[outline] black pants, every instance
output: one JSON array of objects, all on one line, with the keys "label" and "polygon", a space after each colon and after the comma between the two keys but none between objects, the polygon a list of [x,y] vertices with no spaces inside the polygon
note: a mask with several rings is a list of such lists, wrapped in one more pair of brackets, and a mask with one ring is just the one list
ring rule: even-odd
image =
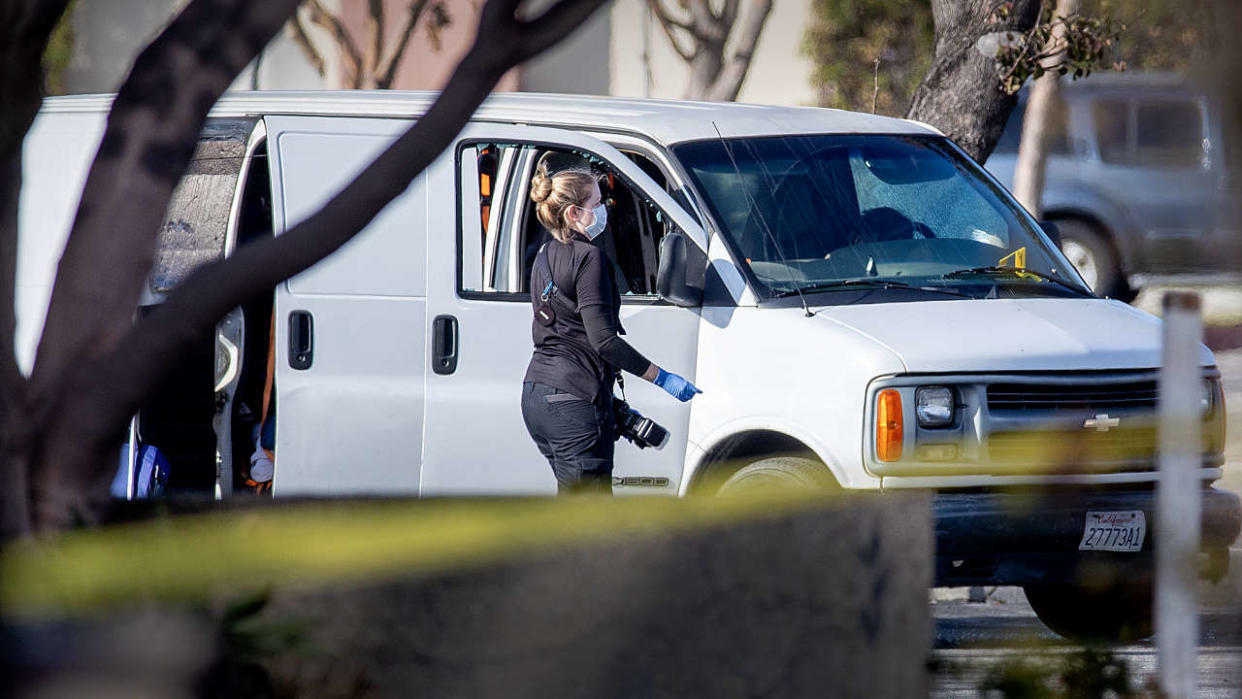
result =
[{"label": "black pants", "polygon": [[538,383],[523,383],[522,410],[527,429],[540,451],[549,462],[557,481],[559,494],[584,493],[611,494],[615,427],[610,395],[604,395],[595,403],[586,401],[560,389]]}]

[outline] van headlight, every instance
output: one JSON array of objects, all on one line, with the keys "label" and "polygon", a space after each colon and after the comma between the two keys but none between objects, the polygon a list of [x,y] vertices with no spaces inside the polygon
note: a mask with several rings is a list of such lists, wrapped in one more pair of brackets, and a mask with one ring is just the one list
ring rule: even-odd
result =
[{"label": "van headlight", "polygon": [[953,422],[956,397],[953,388],[946,386],[924,386],[916,389],[915,396],[916,417],[918,426],[925,428],[941,428],[950,426]]},{"label": "van headlight", "polygon": [[1205,416],[1211,415],[1213,411],[1215,399],[1215,389],[1216,381],[1212,379],[1203,379],[1201,387],[1201,413]]}]

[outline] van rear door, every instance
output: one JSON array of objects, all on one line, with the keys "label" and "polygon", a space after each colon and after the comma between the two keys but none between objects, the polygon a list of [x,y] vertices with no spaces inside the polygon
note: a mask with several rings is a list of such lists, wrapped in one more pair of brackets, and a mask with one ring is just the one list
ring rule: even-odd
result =
[{"label": "van rear door", "polygon": [[[415,494],[418,490],[422,449],[426,310],[425,249],[428,193],[425,177],[420,177],[346,246],[308,270],[278,286],[276,294],[276,449],[274,494],[285,495],[372,493]],[[280,235],[317,210],[346,185],[411,123],[399,119],[272,116],[267,118],[275,231]]]}]

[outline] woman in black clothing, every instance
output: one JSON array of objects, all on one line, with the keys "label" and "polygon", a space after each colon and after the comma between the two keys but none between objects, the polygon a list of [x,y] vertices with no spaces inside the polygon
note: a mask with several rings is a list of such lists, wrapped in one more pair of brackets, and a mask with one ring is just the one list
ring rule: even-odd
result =
[{"label": "woman in black clothing", "polygon": [[558,484],[558,493],[587,492],[611,493],[615,431],[612,401],[615,370],[619,369],[651,381],[684,402],[700,392],[690,382],[651,363],[618,336],[624,333],[619,320],[620,297],[604,252],[591,242],[605,230],[607,218],[596,176],[587,170],[572,169],[549,175],[545,164],[541,162],[532,181],[531,194],[540,221],[554,236],[536,255],[530,285],[535,314],[533,325],[534,352],[523,383],[522,411],[529,433],[551,465]]}]

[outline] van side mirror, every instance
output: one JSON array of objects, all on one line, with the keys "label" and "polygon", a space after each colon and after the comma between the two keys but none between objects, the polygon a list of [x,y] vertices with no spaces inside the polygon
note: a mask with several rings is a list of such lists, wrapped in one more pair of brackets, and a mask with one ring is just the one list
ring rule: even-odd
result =
[{"label": "van side mirror", "polygon": [[1042,229],[1046,234],[1059,249],[1061,247],[1062,241],[1059,229],[1055,222],[1048,220],[1043,220],[1038,222]]},{"label": "van side mirror", "polygon": [[656,281],[657,292],[663,300],[681,307],[696,307],[702,304],[702,289],[691,285],[688,281],[689,243],[685,234],[678,231],[671,231],[662,238],[660,246],[660,256]]}]

